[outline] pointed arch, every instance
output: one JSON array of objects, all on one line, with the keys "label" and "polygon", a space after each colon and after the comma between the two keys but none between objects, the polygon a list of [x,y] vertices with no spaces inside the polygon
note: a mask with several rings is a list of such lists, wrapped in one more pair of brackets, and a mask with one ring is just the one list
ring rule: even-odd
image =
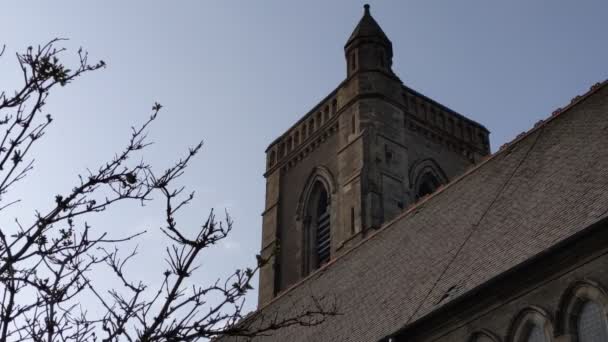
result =
[{"label": "pointed arch", "polygon": [[323,184],[327,190],[330,200],[336,189],[334,178],[330,170],[323,166],[319,166],[314,168],[308,177],[304,187],[300,193],[298,203],[296,210],[296,220],[302,220],[306,211],[306,206],[307,202],[310,197],[313,187],[317,181]]},{"label": "pointed arch", "polygon": [[329,261],[332,253],[332,227],[331,223],[332,217],[332,197],[336,190],[334,179],[330,171],[324,167],[316,167],[311,173],[299,197],[299,201],[295,219],[300,222],[302,237],[301,257],[302,267],[302,275],[306,275]]},{"label": "pointed arch", "polygon": [[413,192],[413,198],[418,199],[433,192],[441,186],[447,184],[448,178],[437,162],[431,158],[426,158],[413,163],[409,171],[409,181],[411,189]]}]

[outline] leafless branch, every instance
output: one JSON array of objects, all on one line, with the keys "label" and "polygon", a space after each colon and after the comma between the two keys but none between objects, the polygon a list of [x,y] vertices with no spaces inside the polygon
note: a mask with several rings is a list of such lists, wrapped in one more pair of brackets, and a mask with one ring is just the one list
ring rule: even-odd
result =
[{"label": "leafless branch", "polygon": [[[180,225],[177,215],[194,199],[194,193],[186,193],[184,187],[174,185],[203,146],[202,141],[189,149],[186,154],[162,172],[158,172],[150,165],[137,156],[150,145],[147,133],[163,106],[156,103],[149,118],[140,126],[132,128],[130,137],[122,150],[96,169],[87,171],[77,179],[73,188],[55,196],[50,209],[44,212],[36,211],[33,220],[15,219],[13,227],[0,227],[0,341],[120,341],[191,341],[227,335],[253,337],[295,324],[317,325],[336,312],[334,305],[322,305],[319,299],[290,317],[263,317],[253,325],[242,319],[246,293],[252,290],[251,282],[258,269],[268,261],[258,256],[256,267],[239,269],[226,279],[207,285],[196,285],[189,281],[193,273],[199,270],[198,262],[206,250],[227,237],[233,229],[233,223],[227,212],[223,220],[217,220],[213,210],[198,228]],[[36,165],[30,153],[54,121],[51,115],[42,113],[51,90],[57,86],[66,86],[85,73],[106,67],[103,61],[90,64],[87,53],[79,49],[77,65],[71,70],[60,61],[65,49],[58,46],[64,39],[55,39],[44,45],[27,48],[24,53],[16,55],[24,84],[13,92],[0,91],[0,121],[4,134],[0,139],[0,212],[20,203],[20,199],[8,199],[14,185],[27,177]],[[159,270],[158,284],[146,284],[131,277],[126,266],[137,259],[137,248],[125,251],[126,244],[138,238],[143,232],[117,237],[95,231],[84,219],[95,213],[108,210],[123,202],[134,201],[144,203],[152,200],[159,195],[163,203],[164,224],[160,229],[170,244],[166,251],[167,271]],[[94,281],[93,272],[104,272],[122,286],[105,291]],[[79,304],[84,295],[96,299],[99,304],[99,309],[87,310]],[[6,52],[2,46],[0,57]]]}]

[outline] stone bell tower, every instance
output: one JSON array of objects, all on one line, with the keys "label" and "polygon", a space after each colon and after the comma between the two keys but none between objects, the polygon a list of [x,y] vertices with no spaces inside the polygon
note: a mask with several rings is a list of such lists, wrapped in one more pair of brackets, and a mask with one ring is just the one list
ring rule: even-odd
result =
[{"label": "stone bell tower", "polygon": [[330,264],[332,260],[361,240],[370,232],[396,216],[408,206],[460,174],[489,153],[489,133],[486,128],[404,85],[392,70],[392,43],[371,15],[369,5],[365,5],[363,16],[344,46],[347,68],[346,79],[267,148],[266,191],[266,205],[263,214],[262,242],[261,255],[272,260],[260,270],[259,305],[264,305],[281,292],[316,270]]}]

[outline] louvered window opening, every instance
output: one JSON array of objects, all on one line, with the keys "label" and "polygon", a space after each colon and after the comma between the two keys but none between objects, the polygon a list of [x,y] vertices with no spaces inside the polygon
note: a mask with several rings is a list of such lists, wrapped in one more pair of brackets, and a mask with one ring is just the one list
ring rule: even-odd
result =
[{"label": "louvered window opening", "polygon": [[605,313],[601,306],[595,302],[587,301],[589,302],[584,303],[581,309],[578,319],[578,338],[579,342],[608,342],[608,325],[606,320]]},{"label": "louvered window opening", "polygon": [[317,225],[317,238],[316,245],[318,260],[318,265],[320,266],[326,263],[330,260],[330,246],[331,248],[330,239],[330,216],[328,211],[324,211],[318,218]]}]

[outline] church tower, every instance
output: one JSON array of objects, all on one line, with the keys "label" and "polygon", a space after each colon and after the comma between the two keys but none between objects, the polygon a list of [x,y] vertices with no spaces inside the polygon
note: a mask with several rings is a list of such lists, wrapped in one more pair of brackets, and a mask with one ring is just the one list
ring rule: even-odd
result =
[{"label": "church tower", "polygon": [[448,182],[489,153],[489,133],[486,128],[404,85],[392,70],[393,51],[391,42],[371,15],[369,5],[365,5],[363,16],[344,46],[347,70],[346,80],[267,147],[266,202],[263,218],[261,255],[271,260],[260,271],[259,306],[264,305],[282,291],[326,264],[361,240],[372,231],[397,215],[408,206]]}]

